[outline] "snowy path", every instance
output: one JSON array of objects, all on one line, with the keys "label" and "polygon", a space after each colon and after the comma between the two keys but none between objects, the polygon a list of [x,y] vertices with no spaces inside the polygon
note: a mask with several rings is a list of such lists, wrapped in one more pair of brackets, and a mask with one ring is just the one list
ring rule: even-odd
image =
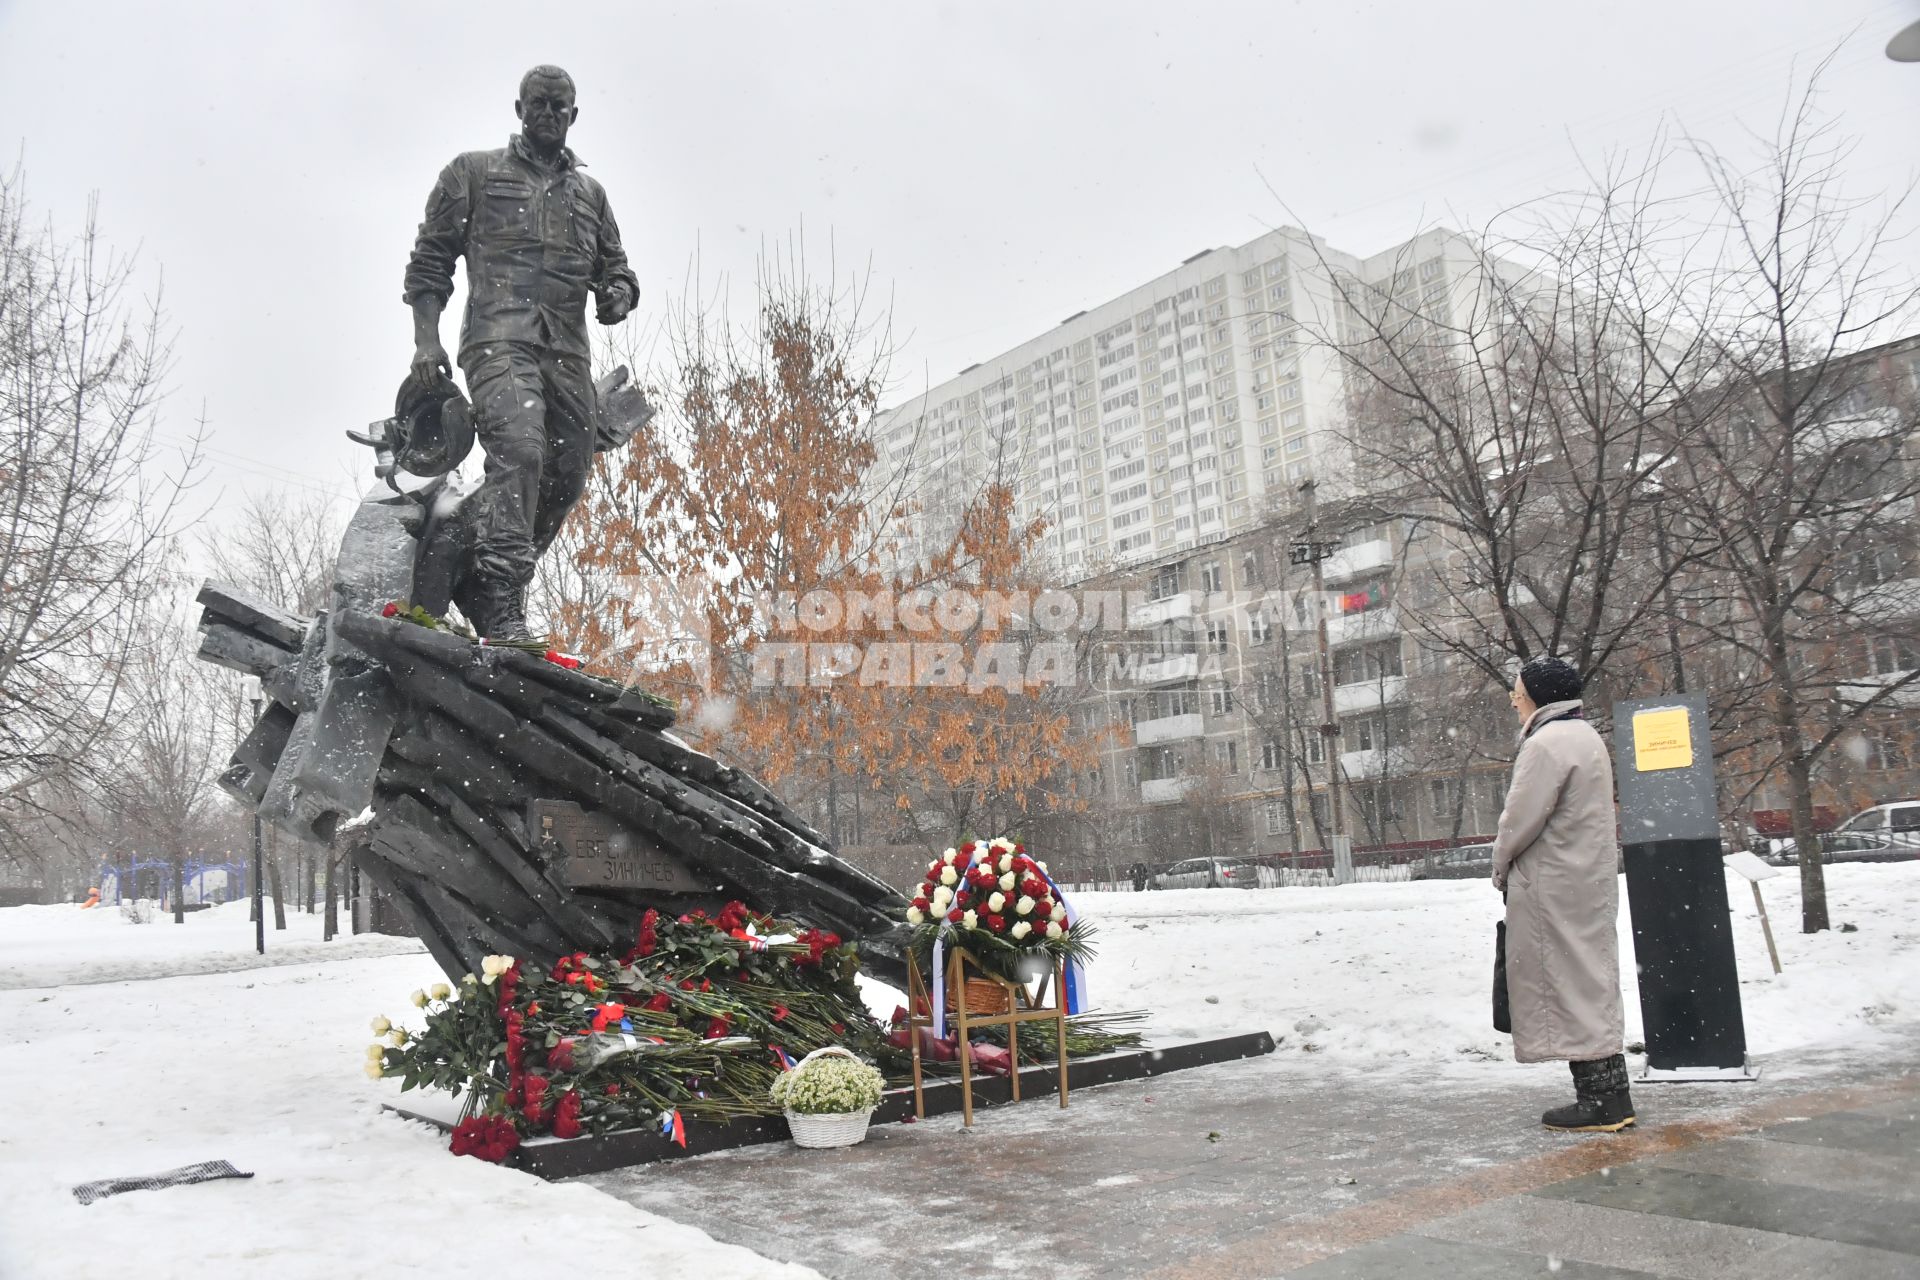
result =
[{"label": "snowy path", "polygon": [[[203,913],[187,925],[124,925],[115,916],[68,907],[0,909],[0,1081],[10,1106],[0,1129],[0,1277],[329,1277],[374,1270],[404,1276],[491,1275],[528,1266],[609,1266],[653,1277],[806,1276],[806,1269],[782,1266],[579,1184],[556,1185],[447,1153],[442,1134],[379,1112],[398,1092],[359,1073],[370,1016],[411,1014],[405,995],[441,976],[424,952],[309,961],[295,947],[349,957],[354,946],[415,946],[397,939],[316,941],[304,916],[267,944],[272,967],[208,972],[257,962],[243,906]],[[1486,991],[1498,897],[1481,881],[1313,889],[1081,895],[1103,926],[1092,981],[1100,1005],[1149,1009],[1160,1041],[1263,1028],[1285,1037],[1277,1057],[1244,1070],[1395,1086],[1451,1078],[1474,1090],[1561,1085],[1563,1068],[1514,1066],[1506,1039],[1486,1029]],[[1745,886],[1732,899],[1749,1038],[1756,1054],[1798,1049],[1807,1077],[1910,1050],[1920,1000],[1920,863],[1829,868],[1834,917],[1858,931],[1799,935],[1794,884],[1784,876],[1766,886],[1787,973],[1772,976]],[[256,1178],[124,1195],[81,1209],[68,1191],[77,1182],[226,1158]],[[673,1169],[647,1174],[671,1214]],[[1629,1040],[1638,1038],[1637,1003],[1629,993]]]}]

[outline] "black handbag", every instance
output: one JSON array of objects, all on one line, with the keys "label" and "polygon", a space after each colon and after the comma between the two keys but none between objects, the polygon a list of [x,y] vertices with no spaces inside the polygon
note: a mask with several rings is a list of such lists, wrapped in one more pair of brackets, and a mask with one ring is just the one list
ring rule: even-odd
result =
[{"label": "black handbag", "polygon": [[1506,965],[1506,922],[1502,920],[1496,923],[1496,941],[1492,993],[1492,1021],[1495,1031],[1503,1033],[1511,1033],[1511,1023]]}]

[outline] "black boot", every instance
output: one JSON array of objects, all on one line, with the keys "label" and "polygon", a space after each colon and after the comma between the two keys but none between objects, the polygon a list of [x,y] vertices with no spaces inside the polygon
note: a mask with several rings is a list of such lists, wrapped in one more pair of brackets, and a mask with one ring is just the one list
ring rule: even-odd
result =
[{"label": "black boot", "polygon": [[525,619],[522,588],[497,581],[484,580],[474,584],[472,598],[477,616],[470,618],[477,633],[491,643],[528,646],[544,643],[543,638],[532,633]]},{"label": "black boot", "polygon": [[1568,1132],[1616,1132],[1636,1123],[1624,1058],[1618,1054],[1605,1059],[1569,1063],[1577,1094],[1575,1103],[1548,1111],[1542,1117],[1542,1124],[1549,1129]]}]

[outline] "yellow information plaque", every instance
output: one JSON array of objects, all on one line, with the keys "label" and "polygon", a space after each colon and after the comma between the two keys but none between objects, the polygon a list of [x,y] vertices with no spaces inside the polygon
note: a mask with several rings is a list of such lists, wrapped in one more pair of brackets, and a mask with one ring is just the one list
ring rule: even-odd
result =
[{"label": "yellow information plaque", "polygon": [[1689,767],[1694,763],[1688,710],[1685,706],[1638,711],[1634,714],[1632,722],[1636,771],[1644,772]]}]

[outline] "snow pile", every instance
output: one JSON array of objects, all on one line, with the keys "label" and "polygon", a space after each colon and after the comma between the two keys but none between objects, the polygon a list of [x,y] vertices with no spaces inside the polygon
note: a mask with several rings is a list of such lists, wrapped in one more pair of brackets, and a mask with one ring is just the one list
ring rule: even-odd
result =
[{"label": "snow pile", "polygon": [[[805,1277],[814,1272],[773,1263],[578,1184],[549,1184],[495,1165],[449,1156],[444,1133],[381,1113],[380,1102],[401,1099],[394,1085],[370,1083],[359,1070],[373,1014],[414,1015],[406,993],[442,978],[430,957],[422,954],[295,965],[167,980],[0,992],[0,1085],[14,1102],[0,1131],[0,1276],[201,1278],[270,1275],[282,1280],[363,1274],[433,1277],[576,1268],[582,1258],[648,1277]],[[70,1187],[96,1178],[153,1173],[207,1159],[227,1159],[255,1178],[120,1195],[82,1208]],[[76,921],[65,952],[42,929],[39,959],[85,969],[84,952],[106,928]],[[11,947],[21,909],[0,910],[0,935]],[[174,926],[157,923],[128,930],[154,936]]]}]

